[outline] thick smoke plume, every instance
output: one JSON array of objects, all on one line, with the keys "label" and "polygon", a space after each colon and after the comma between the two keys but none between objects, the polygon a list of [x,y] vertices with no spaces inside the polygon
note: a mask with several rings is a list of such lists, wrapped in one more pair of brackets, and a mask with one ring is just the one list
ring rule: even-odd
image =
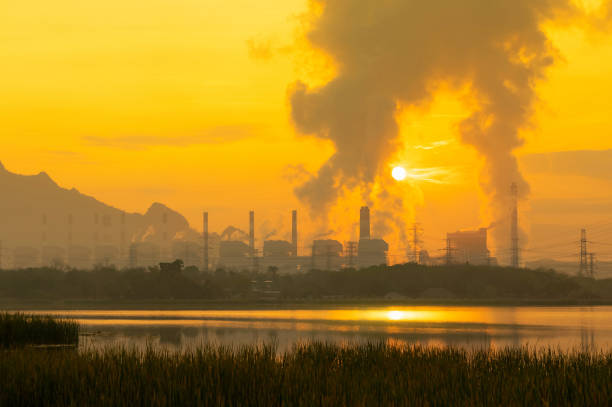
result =
[{"label": "thick smoke plume", "polygon": [[536,96],[534,87],[555,60],[556,52],[542,28],[547,21],[571,18],[580,14],[570,0],[392,0],[370,1],[340,0],[312,0],[307,37],[310,45],[328,55],[335,63],[337,70],[335,78],[322,87],[312,88],[300,81],[293,86],[290,98],[293,121],[300,132],[331,140],[337,150],[315,175],[296,189],[297,196],[315,212],[323,213],[341,197],[343,188],[369,188],[387,168],[387,163],[399,147],[396,115],[401,108],[425,105],[431,101],[440,84],[457,89],[469,89],[466,105],[472,113],[458,124],[461,141],[475,148],[484,159],[481,186],[489,201],[489,222],[508,217],[510,184],[516,181],[522,198],[528,194],[529,187],[520,172],[513,151],[523,143],[519,132],[528,127]]}]

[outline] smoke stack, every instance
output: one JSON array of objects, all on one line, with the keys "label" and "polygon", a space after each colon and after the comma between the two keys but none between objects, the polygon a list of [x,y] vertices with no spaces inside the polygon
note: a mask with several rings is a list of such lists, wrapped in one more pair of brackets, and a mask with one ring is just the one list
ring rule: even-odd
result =
[{"label": "smoke stack", "polygon": [[251,256],[255,257],[254,246],[254,211],[250,211],[249,214],[249,247]]},{"label": "smoke stack", "polygon": [[292,236],[293,256],[297,256],[297,245],[298,245],[297,241],[298,237],[297,233],[297,211],[293,209],[292,214]]},{"label": "smoke stack", "polygon": [[365,239],[370,239],[370,214],[369,207],[363,206],[360,210],[360,240]]},{"label": "smoke stack", "polygon": [[204,242],[203,255],[203,270],[208,273],[209,261],[208,257],[209,253],[209,244],[208,239],[209,241],[208,230],[208,212],[204,212],[203,215],[203,238]]}]

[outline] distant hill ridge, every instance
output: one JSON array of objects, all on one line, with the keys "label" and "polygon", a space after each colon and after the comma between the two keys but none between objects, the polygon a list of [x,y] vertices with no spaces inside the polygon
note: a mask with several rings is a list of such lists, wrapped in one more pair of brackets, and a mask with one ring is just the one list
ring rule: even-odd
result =
[{"label": "distant hill ridge", "polygon": [[153,203],[144,214],[130,213],[101,202],[94,198],[81,193],[75,188],[69,189],[61,188],[45,171],[35,175],[23,175],[9,172],[0,161],[0,237],[4,250],[20,246],[30,246],[35,247],[52,246],[67,247],[71,245],[93,246],[100,245],[118,245],[144,241],[158,243],[170,241],[176,238],[187,239],[197,239],[198,234],[190,227],[186,219],[179,213],[160,203]]}]

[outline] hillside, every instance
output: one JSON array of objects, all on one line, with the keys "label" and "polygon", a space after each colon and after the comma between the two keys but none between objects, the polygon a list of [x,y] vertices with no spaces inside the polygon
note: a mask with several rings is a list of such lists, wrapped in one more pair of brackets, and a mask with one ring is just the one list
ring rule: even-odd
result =
[{"label": "hillside", "polygon": [[192,237],[197,236],[196,232],[190,229],[188,222],[182,215],[159,203],[152,204],[145,213],[129,213],[101,202],[74,189],[61,188],[45,171],[35,175],[21,175],[10,172],[0,163],[0,238],[2,244],[5,267],[11,263],[7,260],[15,249],[21,247],[30,247],[39,249],[45,246],[64,248],[75,245],[91,248],[104,245],[118,247],[134,242],[146,241],[159,243],[171,240],[176,237]]}]

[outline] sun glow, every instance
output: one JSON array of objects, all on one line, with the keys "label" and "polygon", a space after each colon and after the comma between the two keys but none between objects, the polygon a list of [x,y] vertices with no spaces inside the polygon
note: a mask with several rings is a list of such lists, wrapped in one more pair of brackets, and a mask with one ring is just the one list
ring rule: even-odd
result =
[{"label": "sun glow", "polygon": [[397,166],[392,169],[392,176],[395,180],[399,181],[403,181],[407,176],[407,172],[404,168],[400,166]]},{"label": "sun glow", "polygon": [[405,318],[404,314],[402,311],[392,310],[394,311],[389,311],[387,314],[388,319],[396,321],[401,320]]}]

